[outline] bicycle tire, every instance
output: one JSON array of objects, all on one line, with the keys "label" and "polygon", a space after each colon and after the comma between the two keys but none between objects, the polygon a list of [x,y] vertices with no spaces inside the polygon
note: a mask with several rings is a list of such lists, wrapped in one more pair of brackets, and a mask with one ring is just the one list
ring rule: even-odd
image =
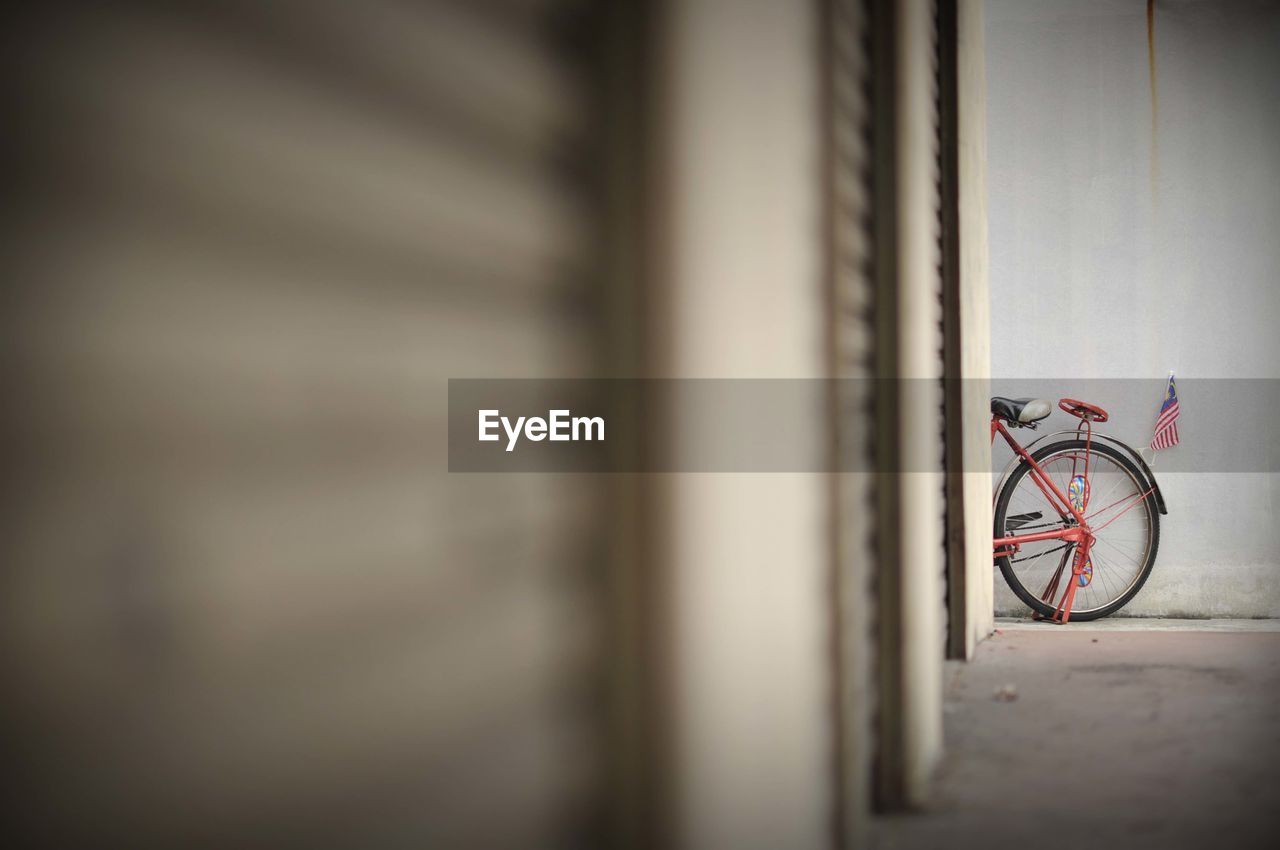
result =
[{"label": "bicycle tire", "polygon": [[[1150,542],[1145,561],[1134,583],[1114,601],[1099,608],[1071,614],[1071,621],[1090,621],[1110,616],[1128,604],[1140,591],[1153,570],[1159,546],[1159,516],[1154,493],[1149,493],[1141,504],[1147,513],[1150,530]],[[996,560],[1006,583],[1018,598],[1030,608],[1045,617],[1051,617],[1055,612],[1054,606],[1044,602],[1024,586],[1017,576],[1009,557],[1003,556]],[[1030,472],[1031,466],[1023,460],[1009,476],[998,495],[994,515],[993,534],[997,537],[1005,536],[1006,510],[1018,484]],[[1145,484],[1147,477],[1130,458],[1116,448],[1093,441],[1088,451],[1106,456],[1128,473],[1136,484]],[[1032,453],[1032,457],[1039,463],[1061,452],[1086,449],[1085,440],[1074,439],[1053,443]]]}]

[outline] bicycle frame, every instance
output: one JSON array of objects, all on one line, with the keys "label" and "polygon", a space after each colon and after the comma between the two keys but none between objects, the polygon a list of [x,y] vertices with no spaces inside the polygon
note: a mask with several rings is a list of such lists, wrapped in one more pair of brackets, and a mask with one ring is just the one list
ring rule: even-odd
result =
[{"label": "bicycle frame", "polygon": [[[1141,454],[1120,440],[1102,433],[1093,433],[1092,438],[1094,442],[1106,443],[1127,455],[1139,470],[1142,478],[1151,489],[1151,497],[1159,514],[1164,515],[1169,514],[1161,490],[1150,467]],[[1035,439],[1023,444],[1023,448],[1029,453],[1034,453],[1038,444],[1051,442],[1056,438],[1079,438],[1079,429],[1056,431],[1042,434]],[[1021,462],[1020,456],[1012,455],[1004,468],[994,491],[998,493],[1007,479]]]},{"label": "bicycle frame", "polygon": [[[1077,588],[1094,539],[1082,511],[1077,509],[1049,477],[1034,457],[1017,442],[998,416],[993,416],[991,422],[991,442],[999,433],[1018,457],[1029,465],[1032,480],[1064,521],[1075,521],[1075,526],[1068,525],[1056,530],[995,538],[993,544],[994,558],[1010,557],[1020,550],[1022,544],[1049,540],[1061,540],[1075,545],[1071,579],[1050,621],[1060,624],[1068,623]],[[1057,591],[1067,561],[1065,552],[1041,599],[1049,603]],[[1085,458],[1085,483],[1087,493],[1088,481],[1088,460],[1092,429],[1086,418],[1087,432]]]},{"label": "bicycle frame", "polygon": [[[1004,554],[1001,547],[1011,547],[1014,552],[1024,543],[1055,539],[1060,539],[1078,542],[1087,524],[1085,518],[1047,475],[1039,464],[1015,439],[1000,419],[993,416],[991,424],[991,438],[993,443],[997,433],[1002,436],[1016,455],[1029,465],[1031,478],[1052,506],[1065,519],[1075,519],[1076,527],[1027,535],[1015,535],[994,539],[994,546],[997,556]],[[1085,459],[1086,466],[1085,477],[1088,478],[1087,463],[1089,447],[1086,444]]]}]

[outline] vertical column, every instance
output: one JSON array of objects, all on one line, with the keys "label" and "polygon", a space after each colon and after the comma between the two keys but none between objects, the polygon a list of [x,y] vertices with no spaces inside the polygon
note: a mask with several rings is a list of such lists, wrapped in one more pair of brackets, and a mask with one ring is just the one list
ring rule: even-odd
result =
[{"label": "vertical column", "polygon": [[875,282],[873,277],[872,70],[868,46],[869,10],[866,0],[828,0],[823,5],[826,160],[830,357],[835,378],[832,396],[833,445],[838,471],[831,481],[833,561],[831,604],[834,612],[838,691],[834,705],[837,719],[839,829],[846,846],[861,846],[866,841],[871,799],[871,761],[874,753],[873,718],[877,696],[874,678],[877,619],[875,615],[874,579],[876,562],[877,477],[871,470],[875,450],[876,382],[872,381],[876,366]]},{"label": "vertical column", "polygon": [[965,572],[963,593],[965,601],[964,656],[971,658],[975,645],[993,630],[993,576],[990,557],[992,547],[991,448],[987,423],[989,419],[989,384],[991,375],[986,186],[986,92],[983,0],[956,0],[956,53],[959,294],[959,372],[962,390],[959,416],[962,433],[962,458]]},{"label": "vertical column", "polygon": [[901,497],[902,650],[903,654],[904,792],[907,802],[917,802],[925,796],[928,777],[942,750],[941,687],[943,584],[941,439],[938,427],[941,370],[938,250],[937,115],[935,92],[935,42],[933,4],[924,0],[898,3],[898,26],[896,30],[896,130],[899,154],[896,162],[899,336],[898,345],[898,375],[907,383],[901,395],[900,417],[902,462]]},{"label": "vertical column", "polygon": [[[815,473],[690,473],[667,477],[661,501],[670,614],[671,717],[676,844],[692,848],[820,847],[829,844],[832,793],[831,674],[826,481]],[[664,207],[660,213],[667,267],[662,309],[656,320],[664,343],[663,375],[682,378],[811,378],[826,375],[819,191],[818,36],[816,4],[729,0],[691,0],[670,4],[664,30]],[[816,408],[787,439],[826,451],[824,411]],[[677,422],[670,448],[679,463],[683,448]]]},{"label": "vertical column", "polygon": [[878,433],[880,492],[878,611],[880,624],[877,778],[877,798],[882,809],[920,803],[926,796],[928,778],[942,751],[941,668],[944,653],[942,439],[940,424],[942,361],[938,225],[936,61],[934,7],[928,0],[873,3],[876,52],[876,181],[877,373],[885,379]]}]

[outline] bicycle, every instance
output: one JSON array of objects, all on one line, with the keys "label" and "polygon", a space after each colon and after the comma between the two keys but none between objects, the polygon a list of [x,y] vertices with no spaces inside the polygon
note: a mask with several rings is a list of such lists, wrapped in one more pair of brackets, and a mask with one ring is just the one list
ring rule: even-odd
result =
[{"label": "bicycle", "polygon": [[[1053,411],[1047,399],[1015,399],[991,398],[991,441],[1001,434],[1015,454],[996,488],[993,557],[1011,590],[1033,610],[1033,617],[1061,624],[1099,619],[1115,613],[1137,595],[1153,569],[1159,543],[1159,516],[1168,513],[1153,471],[1137,451],[1117,439],[1094,432],[1093,425],[1108,422],[1108,413],[1098,406],[1070,398],[1059,399],[1058,407],[1081,420],[1074,431],[1058,431],[1021,446],[1008,428],[1034,428]],[[1042,440],[1064,435],[1074,436],[1033,449]],[[1060,585],[1069,561],[1072,569],[1065,588]],[[1029,588],[1042,588],[1038,596]],[[1061,598],[1052,602],[1061,587]]]}]

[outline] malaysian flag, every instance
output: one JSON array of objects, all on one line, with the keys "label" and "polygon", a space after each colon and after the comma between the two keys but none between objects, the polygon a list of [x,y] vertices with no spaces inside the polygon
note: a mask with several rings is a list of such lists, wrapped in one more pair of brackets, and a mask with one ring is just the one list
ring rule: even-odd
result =
[{"label": "malaysian flag", "polygon": [[1153,451],[1170,447],[1179,444],[1179,436],[1176,423],[1180,415],[1180,408],[1173,373],[1169,377],[1165,396],[1155,425],[1154,432],[1150,447]]}]

